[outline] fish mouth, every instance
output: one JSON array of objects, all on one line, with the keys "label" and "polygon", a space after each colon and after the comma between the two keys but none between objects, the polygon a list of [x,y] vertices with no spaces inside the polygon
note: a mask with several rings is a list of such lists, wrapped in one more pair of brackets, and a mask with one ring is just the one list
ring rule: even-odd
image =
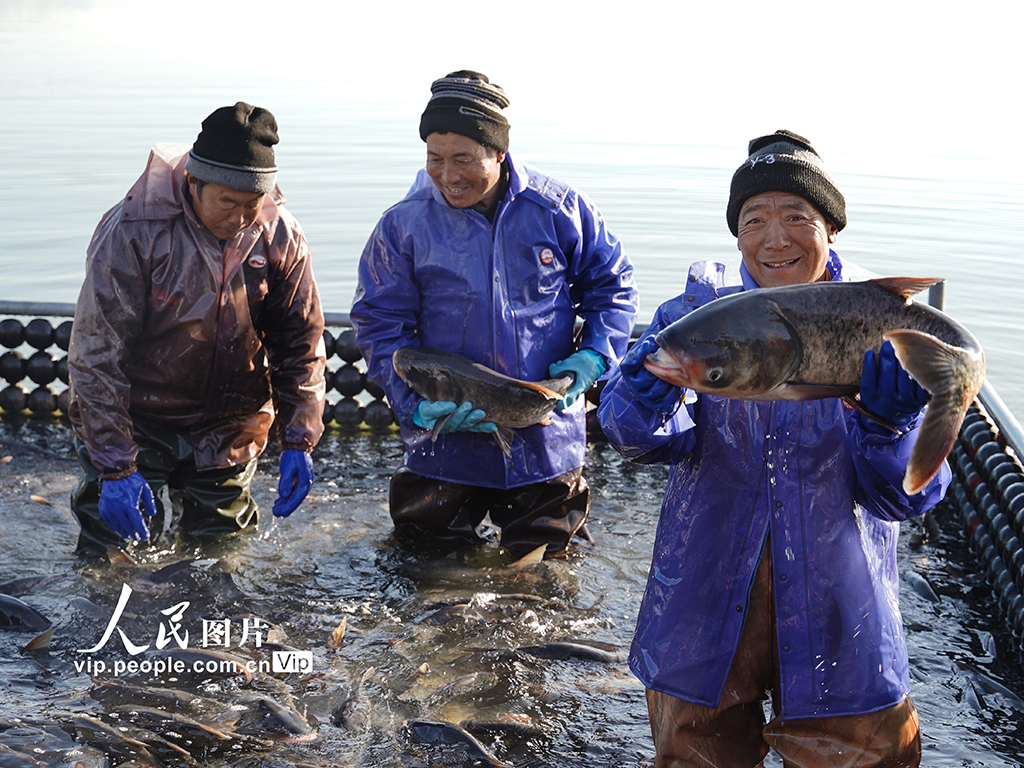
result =
[{"label": "fish mouth", "polygon": [[700,364],[695,361],[687,359],[681,359],[677,356],[666,353],[660,348],[643,359],[645,369],[659,378],[677,386],[692,388],[694,366]]}]

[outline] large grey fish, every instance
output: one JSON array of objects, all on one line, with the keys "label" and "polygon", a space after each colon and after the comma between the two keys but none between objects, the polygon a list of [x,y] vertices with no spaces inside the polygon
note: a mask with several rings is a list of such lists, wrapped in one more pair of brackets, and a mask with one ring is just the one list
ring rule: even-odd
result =
[{"label": "large grey fish", "polygon": [[[437,401],[450,401],[459,404],[468,401],[487,414],[486,420],[495,423],[500,429],[495,435],[505,454],[510,455],[509,442],[512,436],[511,429],[527,427],[537,423],[546,423],[557,402],[572,385],[575,376],[569,375],[538,382],[523,381],[507,376],[458,354],[428,347],[407,346],[394,351],[392,358],[394,368],[405,383],[425,399]],[[434,429],[434,438],[445,422],[443,418],[437,420]]]},{"label": "large grey fish", "polygon": [[460,725],[446,721],[412,720],[406,723],[406,727],[413,740],[430,745],[459,747],[465,754],[467,762],[476,766],[490,766],[494,768],[511,768],[493,755],[473,736]]},{"label": "large grey fish", "polygon": [[746,400],[806,400],[839,397],[880,421],[852,396],[858,393],[865,352],[890,341],[903,368],[931,395],[902,485],[908,494],[918,493],[935,476],[957,437],[964,414],[985,381],[985,358],[980,344],[966,328],[936,309],[910,301],[912,296],[942,279],[892,277],[858,282],[825,282],[747,291],[718,299],[671,324],[655,337],[660,348],[646,358],[644,367],[666,381],[701,393]]}]

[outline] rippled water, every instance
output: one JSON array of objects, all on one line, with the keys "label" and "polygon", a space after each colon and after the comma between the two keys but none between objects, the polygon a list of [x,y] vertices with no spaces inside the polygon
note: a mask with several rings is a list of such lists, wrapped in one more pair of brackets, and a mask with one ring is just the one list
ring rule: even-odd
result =
[{"label": "rippled water", "polygon": [[[305,715],[317,738],[302,744],[215,742],[202,764],[220,766],[330,765],[383,766],[464,765],[462,753],[412,742],[405,724],[413,718],[449,721],[515,719],[534,728],[530,735],[483,733],[478,739],[495,757],[513,766],[640,766],[652,753],[642,687],[621,662],[539,659],[509,650],[561,641],[617,650],[628,646],[648,570],[665,469],[627,464],[604,441],[590,444],[588,475],[595,493],[590,527],[596,542],[564,561],[546,562],[515,576],[499,571],[508,561],[494,544],[485,544],[456,558],[402,550],[393,539],[385,502],[388,478],[401,457],[401,442],[391,433],[328,434],[314,454],[318,481],[310,498],[289,520],[268,522],[259,533],[202,551],[168,539],[152,550],[135,550],[136,566],[83,565],[72,555],[77,531],[66,502],[76,477],[67,428],[44,421],[0,426],[0,444],[12,460],[0,466],[0,582],[41,573],[58,577],[21,597],[53,620],[56,627],[49,652],[23,653],[32,632],[0,630],[0,729],[15,714],[40,727],[81,711],[102,718],[113,708],[88,695],[97,682],[123,680],[108,673],[92,679],[74,667],[100,639],[124,583],[134,587],[121,627],[135,644],[153,643],[166,609],[188,599],[180,628],[190,630],[190,648],[199,646],[203,619],[241,621],[255,616],[273,629],[273,641],[313,653],[311,674],[257,674],[249,684],[227,681],[192,688],[207,697],[252,711],[255,696],[269,697]],[[924,527],[905,523],[899,553],[914,698],[922,718],[926,766],[1018,766],[1023,760],[1024,701],[993,683],[1024,691],[1020,659],[986,583],[973,571],[953,511],[938,509],[939,539],[923,544]],[[330,711],[369,667],[375,668],[363,685],[369,725],[356,731],[330,724]],[[262,459],[255,493],[264,508],[270,507],[276,458]],[[196,556],[205,560],[169,580],[151,576],[159,568]],[[98,657],[129,659],[115,633]],[[937,594],[905,580],[911,572],[926,578]],[[331,648],[331,634],[343,620],[346,626],[339,648]],[[166,677],[142,681],[151,686],[183,687]],[[257,659],[250,642],[236,652]],[[103,608],[91,613],[82,596]]]}]

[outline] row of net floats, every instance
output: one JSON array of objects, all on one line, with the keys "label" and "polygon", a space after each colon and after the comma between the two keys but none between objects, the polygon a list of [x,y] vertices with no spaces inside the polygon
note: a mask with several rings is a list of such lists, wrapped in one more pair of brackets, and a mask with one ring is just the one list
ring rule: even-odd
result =
[{"label": "row of net floats", "polygon": [[[24,324],[15,318],[0,320],[0,346],[8,349],[0,357],[0,378],[8,384],[0,391],[0,408],[6,416],[27,411],[36,416],[44,417],[59,413],[66,414],[68,405],[68,361],[66,355],[54,357],[49,350],[54,347],[66,353],[69,345],[72,320],[61,322],[56,327],[44,318],[36,318]],[[365,424],[374,429],[386,429],[395,422],[394,412],[385,401],[383,389],[367,378],[366,373],[357,366],[362,360],[352,330],[344,330],[336,337],[329,331],[324,332],[327,360],[337,355],[344,364],[325,372],[327,392],[336,391],[342,397],[334,402],[326,401],[323,415],[324,423],[353,428]],[[36,388],[27,391],[20,384],[26,380],[36,383]],[[36,350],[27,356],[17,350],[25,345]],[[58,380],[65,387],[57,392],[49,386]],[[364,405],[356,398],[363,393],[370,399]]]},{"label": "row of net floats", "polygon": [[967,540],[990,584],[1015,638],[1020,642],[1024,637],[1024,493],[1024,467],[982,405],[975,400],[966,415],[958,438],[948,459],[955,473],[952,491],[956,506],[962,516]]}]

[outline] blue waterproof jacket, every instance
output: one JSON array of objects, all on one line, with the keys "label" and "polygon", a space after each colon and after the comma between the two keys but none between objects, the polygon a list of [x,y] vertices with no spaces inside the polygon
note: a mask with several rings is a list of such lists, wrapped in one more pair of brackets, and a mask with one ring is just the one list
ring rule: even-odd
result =
[{"label": "blue waterproof jacket", "polygon": [[577,316],[585,320],[578,346],[595,350],[613,367],[626,349],[635,320],[638,297],[630,261],[618,239],[609,233],[599,212],[583,194],[526,166],[518,166],[505,154],[511,180],[492,223],[478,211],[452,208],[423,170],[405,198],[384,213],[364,249],[359,266],[359,281],[351,317],[370,378],[383,386],[407,443],[406,466],[412,471],[432,478],[480,486],[507,488],[547,480],[583,465],[585,448],[585,399],[581,398],[570,408],[552,413],[554,423],[518,429],[507,459],[491,434],[456,432],[413,443],[424,434],[412,421],[421,398],[399,378],[392,364],[393,351],[407,345],[429,346],[455,352],[509,376],[532,381],[548,379],[548,366],[574,353],[574,327]]},{"label": "blue waterproof jacket", "polygon": [[[605,432],[623,455],[638,462],[671,464],[649,576],[629,660],[632,671],[651,689],[713,708],[719,703],[748,609],[748,598],[763,548],[770,535],[781,682],[781,711],[784,718],[834,716],[874,712],[902,701],[909,693],[908,660],[898,603],[897,541],[900,520],[923,513],[941,499],[952,476],[947,465],[920,494],[907,497],[901,483],[918,428],[916,420],[902,437],[883,431],[838,400],[753,402],[700,395],[667,418],[636,401],[617,371],[603,393],[598,415]],[[652,335],[697,307],[726,294],[758,287],[742,267],[743,286],[723,287],[724,266],[703,261],[691,267],[686,293],[661,305],[646,335]],[[866,279],[871,275],[857,274],[833,252],[827,264],[833,280]]]}]

